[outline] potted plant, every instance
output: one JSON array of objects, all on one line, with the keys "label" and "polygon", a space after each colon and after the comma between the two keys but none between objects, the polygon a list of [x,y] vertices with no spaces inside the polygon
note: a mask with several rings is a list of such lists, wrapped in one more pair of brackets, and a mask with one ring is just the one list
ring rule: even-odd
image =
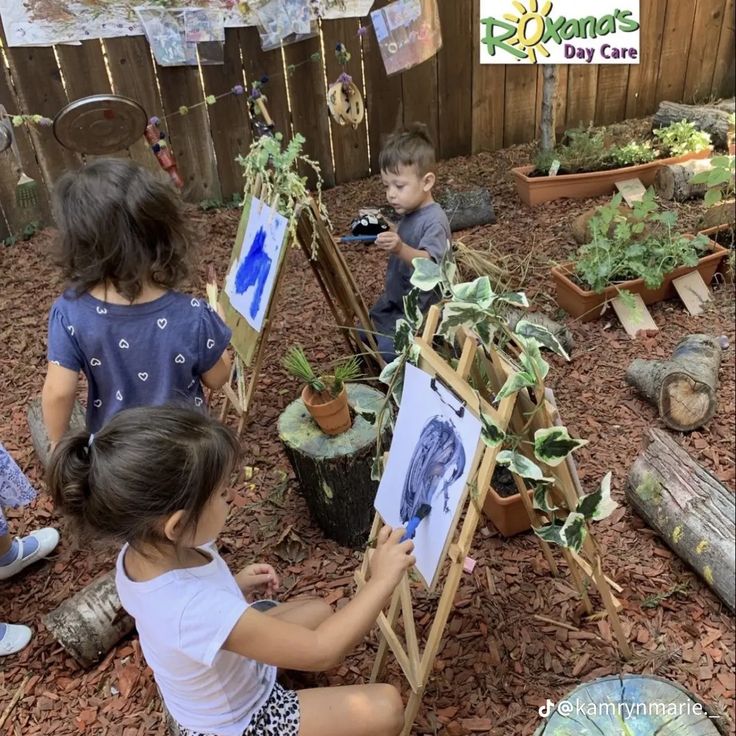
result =
[{"label": "potted plant", "polygon": [[672,211],[660,213],[651,187],[640,202],[634,203],[632,220],[618,212],[622,197],[619,193],[590,220],[592,241],[580,247],[573,262],[552,267],[552,276],[556,285],[558,305],[584,322],[597,319],[604,304],[614,298],[627,292],[640,295],[645,304],[652,304],[675,296],[672,280],[697,269],[706,283],[710,282],[726,250],[703,235],[682,234],[677,228],[677,214]]},{"label": "potted plant", "polygon": [[550,151],[540,151],[532,164],[512,169],[519,197],[530,206],[560,198],[585,198],[605,195],[614,191],[616,182],[631,178],[639,178],[646,187],[653,184],[657,168],[665,164],[680,163],[690,159],[707,157],[711,151],[709,134],[698,130],[691,122],[681,121],[653,131],[653,137],[641,141],[617,142],[612,134],[603,129],[595,131],[588,129],[567,131],[563,142]]},{"label": "potted plant", "polygon": [[[507,538],[526,531],[531,528],[531,522],[512,474],[508,468],[498,465],[494,470],[491,483],[483,508],[484,514],[491,520],[498,531]],[[527,493],[531,504],[533,500],[533,489],[528,489]]]},{"label": "potted plant", "polygon": [[287,354],[284,360],[284,366],[289,373],[306,383],[301,393],[301,398],[311,416],[325,434],[338,435],[350,429],[352,422],[345,383],[359,378],[361,374],[360,365],[355,356],[334,366],[330,374],[317,375],[301,347],[295,346]]}]

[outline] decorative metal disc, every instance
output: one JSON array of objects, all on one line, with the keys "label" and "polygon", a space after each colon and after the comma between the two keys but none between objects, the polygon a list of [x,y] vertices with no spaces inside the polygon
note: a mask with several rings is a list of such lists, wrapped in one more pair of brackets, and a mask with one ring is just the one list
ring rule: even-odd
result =
[{"label": "decorative metal disc", "polygon": [[147,123],[146,111],[135,101],[129,98],[116,95],[103,94],[85,97],[68,104],[55,116],[53,129],[55,137],[62,146],[80,153],[102,155],[112,153],[128,147],[143,136]]}]

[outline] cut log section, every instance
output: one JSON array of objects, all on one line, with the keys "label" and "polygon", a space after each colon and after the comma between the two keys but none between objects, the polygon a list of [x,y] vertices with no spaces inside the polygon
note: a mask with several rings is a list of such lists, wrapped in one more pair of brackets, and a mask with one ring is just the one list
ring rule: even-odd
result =
[{"label": "cut log section", "polygon": [[[494,224],[496,220],[490,191],[484,187],[466,191],[456,191],[448,189],[443,189],[436,194],[435,199],[445,212],[452,232],[487,224]],[[381,213],[388,222],[396,222],[401,218],[391,206],[385,206],[380,208]]]},{"label": "cut log section", "polygon": [[683,432],[692,430],[705,424],[714,416],[717,406],[718,373],[722,353],[718,338],[702,334],[695,334],[684,337],[677,345],[669,361],[662,361],[635,359],[626,371],[626,381],[657,407],[661,418],[668,427]]},{"label": "cut log section", "polygon": [[684,119],[695,124],[697,128],[710,134],[713,146],[717,149],[726,150],[730,116],[734,111],[734,100],[721,102],[718,106],[704,105],[689,105],[666,101],[661,102],[652,120],[652,129],[661,128]]},{"label": "cut log section", "polygon": [[[652,675],[624,674],[606,677],[581,684],[561,700],[535,732],[534,736],[566,736],[586,734],[604,736],[631,734],[670,736],[716,736],[720,733],[726,734],[725,719],[717,719],[717,714],[697,697],[678,684]],[[720,721],[724,723],[723,732],[715,725]],[[627,724],[636,724],[629,729]]]},{"label": "cut log section", "polygon": [[[375,423],[357,414],[350,430],[334,437],[326,436],[316,425],[300,399],[291,403],[282,413],[278,423],[279,436],[282,442],[312,516],[325,535],[343,545],[355,548],[365,547],[374,514],[374,501],[379,482],[371,480],[371,468],[376,447],[377,431]],[[349,384],[347,388],[351,409],[364,415],[372,414],[376,422],[385,398],[381,392],[360,384]],[[383,417],[382,446],[388,447],[389,431],[388,416]]]},{"label": "cut log section", "polygon": [[736,553],[736,505],[733,493],[702,467],[663,430],[649,429],[651,442],[635,461],[629,473],[626,495],[632,508],[657,532],[675,553],[692,567],[731,610],[735,609]]},{"label": "cut log section", "polygon": [[662,199],[680,202],[693,198],[704,196],[708,188],[707,184],[697,184],[690,182],[695,175],[712,168],[711,159],[699,159],[685,162],[681,164],[660,165],[655,176],[654,187],[657,195]]},{"label": "cut log section", "polygon": [[115,586],[115,573],[112,571],[97,578],[78,593],[63,603],[44,617],[44,624],[57,641],[84,667],[90,667],[102,659],[112,647],[133,630],[134,626],[133,620],[122,608]]},{"label": "cut log section", "polygon": [[[43,418],[41,403],[41,398],[39,397],[30,402],[27,412],[27,418],[33,446],[36,453],[43,467],[46,469],[50,455],[50,445]],[[75,400],[70,421],[70,429],[73,430],[84,428],[86,422],[84,408]]]}]

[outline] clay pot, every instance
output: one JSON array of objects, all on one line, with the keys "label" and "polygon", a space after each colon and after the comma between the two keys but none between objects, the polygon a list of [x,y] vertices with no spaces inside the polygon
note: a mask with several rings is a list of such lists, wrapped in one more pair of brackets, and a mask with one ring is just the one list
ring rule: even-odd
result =
[{"label": "clay pot", "polygon": [[302,389],[301,398],[311,416],[325,434],[333,436],[338,435],[350,429],[352,425],[347,393],[344,387],[340,394],[334,399],[328,391],[318,393],[307,385]]},{"label": "clay pot", "polygon": [[595,172],[546,176],[528,176],[534,169],[533,164],[512,169],[518,194],[524,203],[530,206],[561,198],[584,199],[614,193],[616,182],[632,178],[638,178],[646,188],[653,185],[657,170],[660,166],[681,163],[689,160],[710,158],[712,152],[710,148],[702,151],[688,153],[681,156],[655,160],[649,163]]},{"label": "clay pot", "polygon": [[574,317],[578,318],[583,322],[593,321],[599,318],[604,304],[619,295],[619,291],[625,290],[641,296],[646,305],[676,297],[676,292],[671,281],[694,270],[698,270],[706,284],[710,283],[722,259],[727,255],[728,251],[717,243],[711,241],[711,253],[699,259],[697,267],[683,266],[672,271],[666,275],[661,285],[655,289],[647,288],[642,278],[618,283],[616,286],[610,286],[600,293],[583,289],[569,277],[575,272],[574,264],[570,262],[551,268],[552,278],[556,286],[558,305]]},{"label": "clay pot", "polygon": [[[530,529],[531,523],[528,514],[518,493],[508,497],[500,497],[492,485],[488,491],[483,508],[484,515],[490,519],[498,531],[505,537],[510,537]],[[527,491],[531,503],[533,499],[533,490]]]}]

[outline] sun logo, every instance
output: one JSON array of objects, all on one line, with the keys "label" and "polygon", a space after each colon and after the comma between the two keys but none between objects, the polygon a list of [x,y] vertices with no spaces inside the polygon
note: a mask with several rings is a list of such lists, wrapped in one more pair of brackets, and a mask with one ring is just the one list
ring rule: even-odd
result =
[{"label": "sun logo", "polygon": [[512,47],[521,47],[530,63],[537,63],[537,53],[549,58],[550,54],[541,41],[546,27],[545,19],[551,13],[552,3],[548,0],[543,4],[540,11],[537,0],[529,0],[529,10],[520,2],[513,0],[512,5],[519,12],[519,16],[509,13],[502,15],[505,19],[516,26],[516,34],[507,44]]}]

